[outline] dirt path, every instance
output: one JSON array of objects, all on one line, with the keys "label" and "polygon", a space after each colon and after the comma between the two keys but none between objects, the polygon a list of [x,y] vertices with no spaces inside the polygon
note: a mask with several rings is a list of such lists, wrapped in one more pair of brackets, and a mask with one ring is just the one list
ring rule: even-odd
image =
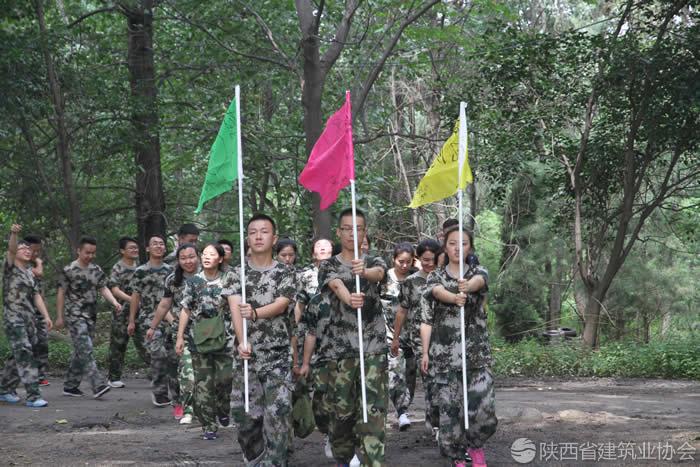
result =
[{"label": "dirt path", "polygon": [[[700,465],[700,382],[641,380],[547,380],[507,379],[498,382],[497,393],[498,430],[487,446],[489,466],[517,465],[510,450],[514,441],[523,437],[532,441],[533,452],[525,439],[516,448],[523,460],[535,456],[530,465]],[[201,429],[197,426],[182,427],[172,419],[170,410],[154,408],[150,402],[148,380],[129,379],[125,389],[114,389],[98,402],[88,397],[78,399],[61,396],[61,379],[53,378],[43,393],[51,405],[43,409],[31,409],[21,406],[0,405],[0,465],[241,465],[242,455],[235,439],[235,429],[222,430],[220,438],[215,442],[199,440]],[[424,403],[420,387],[412,409],[414,423],[409,431],[399,432],[393,414],[387,429],[387,466],[440,466],[449,464],[439,454],[434,441],[417,418]],[[307,467],[334,465],[323,456],[321,435],[314,433],[308,438],[295,440],[295,450],[289,464]]]}]

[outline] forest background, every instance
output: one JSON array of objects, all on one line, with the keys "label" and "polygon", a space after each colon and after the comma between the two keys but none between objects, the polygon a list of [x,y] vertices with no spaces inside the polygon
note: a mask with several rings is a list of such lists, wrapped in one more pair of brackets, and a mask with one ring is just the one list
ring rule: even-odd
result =
[{"label": "forest background", "polygon": [[[297,240],[304,261],[314,235],[333,233],[334,213],[350,203],[347,192],[327,211],[318,211],[318,200],[296,182],[326,118],[342,104],[346,88],[352,91],[359,207],[367,211],[373,250],[388,258],[394,243],[434,237],[443,220],[457,215],[455,198],[414,210],[406,208],[418,182],[454,126],[460,100],[468,102],[470,162],[476,181],[468,187],[465,222],[475,230],[477,255],[490,272],[489,322],[499,375],[636,376],[700,378],[700,324],[698,280],[700,204],[700,18],[697,1],[516,1],[280,0],[258,1],[127,0],[112,2],[77,0],[3,0],[0,21],[0,227],[6,233],[14,221],[46,239],[47,298],[52,308],[57,270],[71,260],[78,237],[93,234],[99,241],[97,262],[107,271],[117,259],[117,239],[124,234],[142,239],[152,231],[172,235],[183,221],[201,225],[204,241],[225,237],[237,242],[237,203],[234,191],[210,202],[199,216],[193,215],[206,170],[208,152],[237,84],[241,84],[246,216],[264,210],[277,220],[280,234]],[[51,364],[64,366],[71,349],[63,334],[52,332]],[[562,327],[577,331],[575,339],[551,338]],[[0,359],[10,351],[0,336]],[[97,355],[105,359],[104,331]],[[109,313],[101,313],[100,323],[109,323]],[[132,352],[129,364],[139,366]]]}]

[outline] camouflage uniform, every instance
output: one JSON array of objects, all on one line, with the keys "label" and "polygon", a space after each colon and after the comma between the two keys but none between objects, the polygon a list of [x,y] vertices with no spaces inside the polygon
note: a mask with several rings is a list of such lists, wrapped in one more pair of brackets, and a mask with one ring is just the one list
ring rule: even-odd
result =
[{"label": "camouflage uniform", "polygon": [[[389,397],[393,404],[399,416],[406,412],[412,400],[412,396],[407,385],[406,373],[407,365],[406,354],[410,352],[410,357],[413,362],[413,366],[415,369],[415,359],[410,346],[400,345],[399,353],[395,358],[390,351],[387,353],[388,359],[388,363]],[[402,282],[398,280],[393,267],[387,273],[386,281],[382,285],[381,299],[386,325],[386,334],[387,342],[391,344],[394,334],[394,325],[398,304],[399,306],[399,295]],[[402,344],[405,339],[402,332],[401,340]]]},{"label": "camouflage uniform", "polygon": [[316,336],[315,350],[311,360],[313,396],[312,401],[312,410],[317,428],[322,434],[330,435],[333,409],[331,397],[331,382],[330,378],[335,368],[335,361],[332,357],[332,343],[328,339],[324,339],[327,327],[330,321],[331,312],[329,294],[315,294],[308,301],[300,322],[300,326],[304,335],[308,334]]},{"label": "camouflage uniform", "polygon": [[[440,285],[452,293],[458,292],[457,279],[451,276],[444,266],[428,275],[425,292],[421,299],[421,321],[432,326],[432,336],[429,352],[431,373],[434,379],[435,392],[440,408],[440,449],[454,460],[464,460],[466,448],[481,448],[497,428],[492,375],[490,367],[492,363],[484,305],[487,287],[476,293],[469,294],[464,308],[466,340],[469,429],[464,431],[463,402],[460,317],[459,307],[436,300],[432,294],[433,287]],[[469,279],[479,274],[488,282],[488,274],[482,266],[467,268],[464,278]]]},{"label": "camouflage uniform", "polygon": [[[38,308],[34,307],[35,312],[36,340],[37,341],[33,349],[35,359],[37,363],[39,375],[39,380],[45,379],[47,375],[48,359],[49,354],[48,337],[48,329],[44,318]],[[39,291],[43,298],[44,294],[43,287],[43,280],[35,275],[33,275]],[[34,267],[33,263],[31,266]]]},{"label": "camouflage uniform", "polygon": [[227,345],[219,352],[201,353],[197,350],[192,332],[194,324],[202,318],[211,318],[217,314],[230,315],[227,298],[231,293],[225,286],[224,277],[220,272],[214,280],[207,279],[203,271],[186,280],[184,289],[181,294],[180,306],[189,310],[190,314],[186,336],[187,344],[191,353],[195,379],[194,394],[194,410],[205,432],[216,432],[218,428],[216,420],[217,416],[228,416],[230,408],[228,400],[218,397],[217,393],[221,387],[230,383],[232,363],[231,352],[233,340],[230,325],[226,326]]},{"label": "camouflage uniform", "polygon": [[[330,376],[334,418],[330,439],[334,456],[338,463],[348,463],[354,455],[355,447],[359,445],[362,465],[384,465],[385,426],[387,410],[387,360],[386,327],[380,300],[380,284],[368,282],[365,278],[360,280],[361,290],[365,295],[362,313],[363,346],[365,361],[365,380],[367,401],[368,423],[363,423],[360,373],[359,342],[357,324],[357,311],[342,302],[330,288],[329,283],[335,279],[340,279],[351,293],[355,291],[355,279],[352,273],[350,262],[346,262],[338,255],[321,263],[319,274],[319,285],[321,293],[326,294],[330,303],[331,316],[323,341],[328,341],[329,351],[326,355],[336,360],[337,365]],[[365,268],[380,267],[386,271],[386,264],[380,257],[364,256]]]},{"label": "camouflage uniform", "polygon": [[[129,336],[127,330],[130,303],[117,300],[122,304],[122,312],[117,314],[116,310],[112,310],[112,319],[110,333],[109,362],[109,370],[108,377],[109,381],[114,381],[121,380],[123,363],[128,344]],[[117,287],[125,293],[131,295],[132,289],[130,284],[137,266],[130,267],[120,260],[113,267],[109,276],[108,285],[109,288]],[[151,361],[149,353],[144,344],[145,338],[142,327],[137,326],[133,342],[139,355],[146,365],[150,366]]]},{"label": "camouflage uniform", "polygon": [[[278,262],[274,262],[270,267],[263,269],[256,268],[248,264],[246,268],[246,301],[256,309],[272,303],[279,297],[287,297],[291,302],[286,312],[269,319],[248,320],[248,341],[254,351],[248,365],[249,379],[249,412],[245,414],[244,397],[244,380],[240,377],[235,379],[231,396],[231,406],[234,419],[238,425],[238,442],[249,465],[286,465],[292,407],[291,400],[293,387],[291,374],[290,313],[293,308],[296,289],[296,279],[292,269]],[[241,289],[240,268],[235,268],[227,277],[227,286],[235,295],[240,295]],[[243,360],[234,351],[234,372],[242,374],[244,366]]]},{"label": "camouflage uniform", "polygon": [[38,384],[38,370],[33,348],[36,342],[34,295],[41,293],[31,271],[22,269],[11,263],[5,258],[3,262],[3,302],[4,306],[3,321],[5,332],[11,352],[6,360],[0,384],[0,394],[13,393],[21,380],[25,387],[28,401],[38,400],[41,396]]},{"label": "camouflage uniform", "polygon": [[83,269],[77,260],[62,269],[57,286],[65,292],[65,322],[71,335],[74,349],[64,383],[65,389],[77,389],[80,385],[83,376],[88,375],[93,392],[107,383],[104,377],[98,370],[93,351],[93,343],[97,313],[97,297],[99,290],[108,285],[106,276],[100,267],[92,263]]},{"label": "camouflage uniform", "polygon": [[[418,364],[422,358],[422,344],[420,334],[420,302],[421,296],[425,289],[427,274],[422,271],[417,271],[406,279],[401,285],[399,297],[399,305],[408,311],[403,324],[400,339],[400,346],[406,354],[410,348],[414,356],[412,360]],[[426,374],[421,373],[425,394],[425,419],[434,427],[439,427],[439,407],[436,400],[433,404],[433,391],[430,373]],[[406,378],[409,391],[412,399],[414,395],[417,369],[413,372],[407,367]]]},{"label": "camouflage uniform", "polygon": [[[178,372],[179,394],[179,398],[175,401],[183,406],[185,414],[193,415],[194,388],[195,380],[191,353],[187,341],[186,341],[183,353],[179,358]],[[187,280],[194,276],[183,273],[183,280],[179,287],[174,284],[175,278],[175,273],[170,274],[165,280],[163,298],[168,298],[172,300],[172,305],[169,312],[173,318],[172,324],[166,327],[172,335],[172,339],[176,340],[183,295]]]},{"label": "camouflage uniform", "polygon": [[138,267],[134,273],[131,283],[132,292],[140,293],[140,302],[136,320],[136,329],[143,337],[141,341],[149,350],[151,362],[151,372],[153,387],[153,395],[168,397],[168,391],[176,401],[179,397],[179,388],[177,371],[178,367],[178,358],[175,352],[175,345],[169,323],[162,322],[156,330],[151,341],[145,341],[145,336],[153,319],[157,307],[163,296],[166,277],[173,272],[173,267],[163,263],[160,267],[153,267],[149,262]]}]

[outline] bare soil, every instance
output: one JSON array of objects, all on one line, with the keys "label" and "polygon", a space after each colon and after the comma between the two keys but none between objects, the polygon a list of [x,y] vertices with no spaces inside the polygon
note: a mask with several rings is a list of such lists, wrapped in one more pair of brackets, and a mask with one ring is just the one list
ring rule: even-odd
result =
[{"label": "bare soil", "polygon": [[[527,438],[533,442],[536,450],[531,465],[700,465],[700,382],[686,381],[605,379],[540,380],[518,378],[497,380],[498,431],[485,447],[489,466],[519,465],[511,454],[511,446],[516,439]],[[126,389],[113,389],[99,401],[90,397],[74,398],[62,396],[62,380],[58,376],[42,391],[50,406],[40,409],[30,409],[21,405],[0,404],[0,465],[242,465],[242,456],[236,440],[235,428],[221,430],[217,441],[201,441],[201,429],[198,425],[181,426],[172,418],[171,409],[156,408],[151,404],[149,381],[136,378],[126,380]],[[423,391],[419,386],[411,412],[413,424],[408,431],[399,432],[394,414],[390,415],[387,427],[386,464],[390,466],[441,466],[450,464],[439,452],[433,436],[426,430],[422,419]],[[306,467],[334,465],[331,460],[324,458],[322,436],[317,431],[305,439],[296,439],[289,465]]]}]

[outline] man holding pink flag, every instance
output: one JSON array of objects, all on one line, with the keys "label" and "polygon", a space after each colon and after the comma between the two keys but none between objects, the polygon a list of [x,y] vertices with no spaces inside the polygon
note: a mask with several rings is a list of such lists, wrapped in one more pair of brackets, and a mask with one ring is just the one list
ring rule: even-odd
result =
[{"label": "man holding pink flag", "polygon": [[351,184],[352,208],[341,211],[336,232],[341,244],[341,253],[322,263],[319,269],[319,292],[331,306],[331,317],[324,338],[331,342],[332,352],[337,364],[330,377],[330,397],[333,407],[334,421],[331,428],[330,439],[333,455],[340,466],[349,465],[357,447],[362,465],[379,466],[384,465],[385,430],[387,399],[387,345],[384,337],[385,326],[379,294],[380,284],[384,279],[387,267],[381,257],[359,256],[358,241],[365,237],[366,223],[365,214],[355,208],[354,161],[350,93],[346,92],[346,103],[328,120],[326,127],[310,154],[309,160],[299,178],[300,183],[310,190],[320,193],[320,208],[325,209],[335,201],[340,190]]}]

